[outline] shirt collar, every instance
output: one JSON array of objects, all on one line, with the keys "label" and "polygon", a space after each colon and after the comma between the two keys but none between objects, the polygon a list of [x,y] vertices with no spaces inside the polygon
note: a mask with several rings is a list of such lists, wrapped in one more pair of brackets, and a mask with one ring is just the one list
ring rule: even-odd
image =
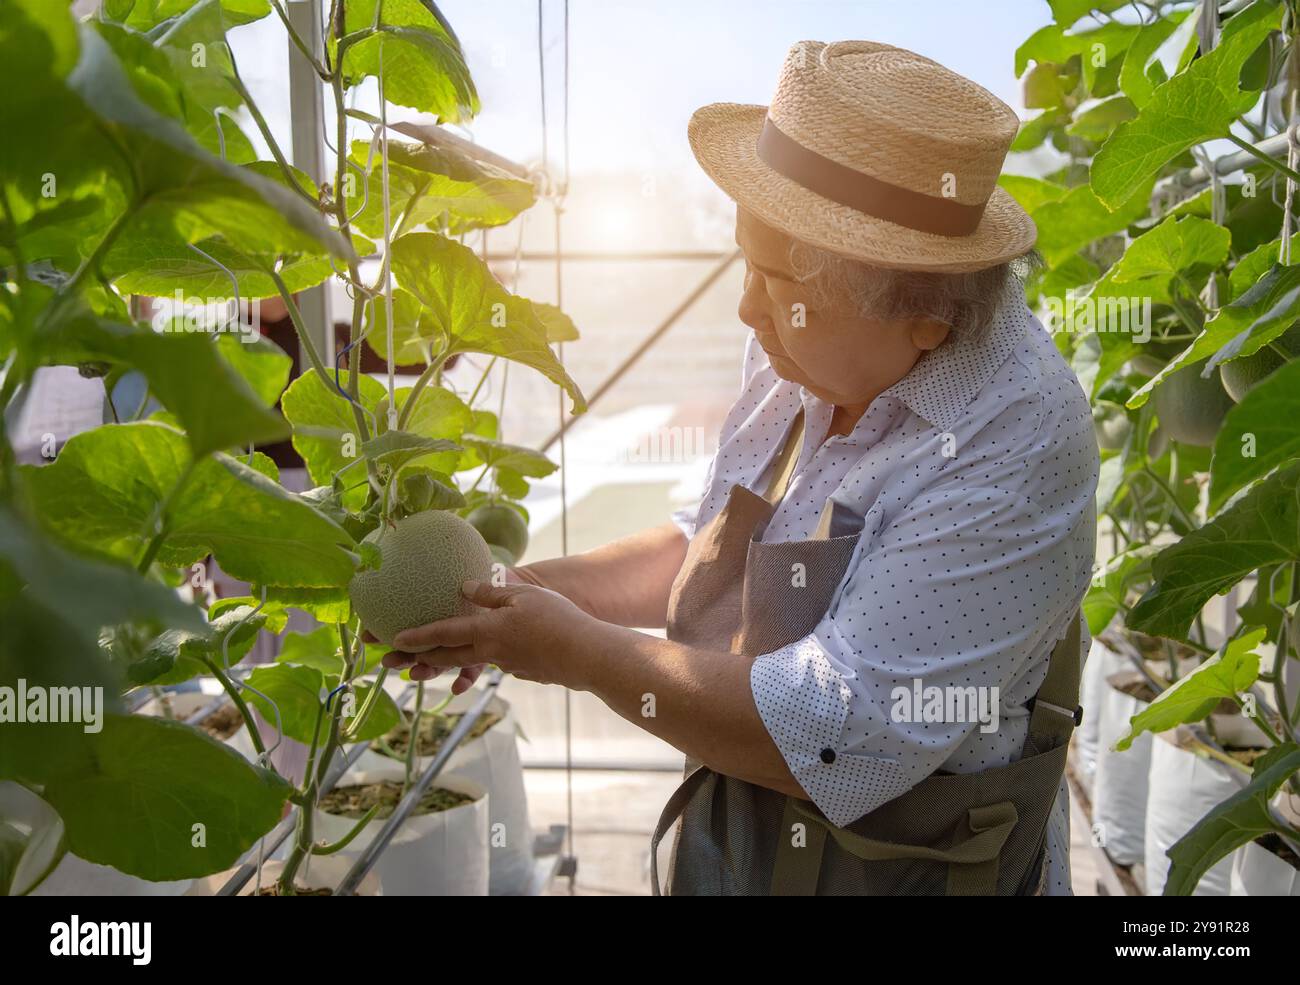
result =
[{"label": "shirt collar", "polygon": [[1023,288],[1018,278],[1009,275],[1002,296],[987,332],[980,338],[973,339],[960,332],[955,333],[942,345],[924,355],[905,376],[881,393],[896,398],[936,428],[947,430],[955,424],[1023,337],[1032,320],[1032,313],[1026,304]]}]

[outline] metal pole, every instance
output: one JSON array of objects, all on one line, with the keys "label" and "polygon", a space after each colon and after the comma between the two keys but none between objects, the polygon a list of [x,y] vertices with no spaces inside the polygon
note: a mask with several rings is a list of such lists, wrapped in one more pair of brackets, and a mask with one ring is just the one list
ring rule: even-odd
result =
[{"label": "metal pole", "polygon": [[[742,253],[737,249],[724,257],[695,288],[603,382],[592,393],[587,401],[589,409],[622,378],[667,332],[694,303],[711,287]],[[538,448],[543,453],[559,440],[579,418],[571,417]]]},{"label": "metal pole", "polygon": [[[286,38],[288,52],[292,163],[319,185],[328,178],[323,139],[324,104],[321,80],[290,39]],[[312,341],[327,363],[332,365],[335,345],[327,282],[299,293],[297,302]],[[321,0],[301,0],[287,4],[288,19],[318,61],[323,59]]]},{"label": "metal pole", "polygon": [[[335,890],[335,896],[352,895],[396,834],[397,830],[410,814],[462,741],[469,733],[495,694],[504,674],[499,670],[494,670],[482,692],[472,707],[464,713],[416,784],[411,787],[376,836],[361,852],[352,867]],[[412,721],[411,743],[416,743],[418,738],[418,722]]]}]

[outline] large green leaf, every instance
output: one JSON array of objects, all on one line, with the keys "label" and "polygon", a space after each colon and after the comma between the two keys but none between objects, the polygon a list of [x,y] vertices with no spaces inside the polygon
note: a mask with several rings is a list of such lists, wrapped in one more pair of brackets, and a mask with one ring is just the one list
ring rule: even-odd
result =
[{"label": "large green leaf", "polygon": [[1231,409],[1216,437],[1211,471],[1209,507],[1216,511],[1236,492],[1290,459],[1300,457],[1300,372],[1300,361],[1289,361],[1248,392],[1239,404]]},{"label": "large green leaf", "polygon": [[1164,550],[1152,560],[1155,582],[1128,614],[1128,626],[1151,635],[1184,638],[1189,626],[1208,600],[1225,591],[1257,569],[1267,565],[1300,559],[1300,462],[1293,462],[1259,483],[1214,518]]},{"label": "large green leaf", "polygon": [[1234,121],[1257,101],[1259,93],[1239,90],[1239,79],[1245,62],[1271,32],[1279,27],[1285,7],[1266,0],[1258,0],[1227,22],[1218,46],[1156,89],[1137,118],[1121,125],[1092,160],[1090,183],[1098,198],[1110,208],[1119,208],[1170,160],[1198,143],[1225,135]]},{"label": "large green leaf", "polygon": [[1164,368],[1134,393],[1127,403],[1130,408],[1141,407],[1147,400],[1151,392],[1176,371],[1213,357],[1226,348],[1225,357],[1249,356],[1285,332],[1294,321],[1297,304],[1300,300],[1300,264],[1290,266],[1273,266],[1246,292],[1216,312],[1193,342],[1168,362]]},{"label": "large green leaf", "polygon": [[[259,584],[311,587],[345,586],[354,568],[346,547],[352,540],[343,529],[248,465],[220,453],[195,464],[182,492],[170,503],[166,536],[157,557],[165,564],[186,567],[211,553],[230,576]],[[54,463],[43,467],[27,466],[22,471],[45,524],[66,540],[133,562],[139,558],[161,504],[168,501],[192,460],[184,436],[166,425],[143,422],[104,426],[71,438]]]},{"label": "large green leaf", "polygon": [[112,866],[128,874],[154,881],[199,877],[227,868],[278,822],[291,787],[277,775],[247,762],[240,754],[193,728],[160,717],[108,715],[103,730],[87,743],[88,756],[77,772],[61,776],[45,787],[43,797],[58,810],[65,824],[69,849],[84,860]]},{"label": "large green leaf", "polygon": [[[399,217],[405,231],[427,223],[454,235],[477,228],[502,225],[533,205],[536,199],[534,186],[448,147],[438,147],[390,140],[388,145],[390,220],[396,229]],[[369,142],[359,141],[352,144],[351,161],[361,170],[370,161],[370,174],[364,187],[358,182],[349,199],[349,211],[356,213],[355,226],[371,236],[381,236],[384,229],[382,171],[377,157],[371,161]]]},{"label": "large green leaf", "polygon": [[561,365],[547,343],[547,328],[528,300],[508,293],[496,280],[483,262],[469,249],[445,237],[428,233],[411,233],[392,243],[393,269],[404,288],[414,294],[429,311],[436,324],[449,338],[451,352],[476,351],[499,356],[533,367],[566,390],[573,400],[575,413],[585,410],[585,401],[577,385]]},{"label": "large green leaf", "polygon": [[[355,85],[365,78],[379,75],[382,60],[384,95],[388,101],[436,116],[440,122],[468,122],[480,109],[479,99],[458,41],[445,23],[435,15],[433,4],[422,0],[383,0],[381,31],[350,46],[343,61],[344,84]],[[345,30],[347,34],[370,28],[375,22],[376,0],[350,0],[345,7]],[[332,55],[338,46],[331,32],[329,43]]]},{"label": "large green leaf", "polygon": [[460,446],[448,440],[430,438],[423,435],[399,430],[387,430],[380,435],[361,444],[363,455],[376,463],[394,469],[399,469],[409,463],[433,454],[460,452]]},{"label": "large green leaf", "polygon": [[243,336],[223,335],[217,339],[218,348],[222,356],[249,386],[263,404],[270,406],[275,405],[286,386],[293,367],[293,360],[275,343],[269,339],[261,336],[251,339]]},{"label": "large green leaf", "polygon": [[1232,851],[1260,836],[1278,830],[1279,824],[1271,814],[1269,802],[1285,782],[1300,769],[1300,748],[1294,743],[1287,743],[1270,750],[1256,762],[1250,784],[1217,805],[1167,851],[1171,864],[1164,888],[1164,895],[1191,895],[1205,872]]},{"label": "large green leaf", "polygon": [[90,27],[83,25],[80,35],[82,54],[67,83],[98,118],[97,125],[119,146],[130,146],[130,158],[116,169],[134,199],[133,213],[115,248],[140,250],[140,243],[181,235],[192,243],[216,234],[226,234],[247,249],[269,252],[313,252],[323,248],[340,256],[351,256],[351,249],[317,210],[281,184],[246,168],[237,167],[206,152],[177,121],[161,114],[138,98],[107,43]]},{"label": "large green leaf", "polygon": [[1202,721],[1214,711],[1223,699],[1239,700],[1238,696],[1248,691],[1259,677],[1260,655],[1252,651],[1264,638],[1265,630],[1260,628],[1227,643],[1223,652],[1207,660],[1162,693],[1130,720],[1129,730],[1115,743],[1115,750],[1122,751],[1128,749],[1136,738],[1145,732],[1162,733],[1179,725]]},{"label": "large green leaf", "polygon": [[[345,480],[347,485],[361,483],[365,477],[360,437],[352,406],[338,390],[322,381],[316,372],[307,372],[296,378],[283,395],[281,406],[285,416],[293,426],[293,446],[303,458],[313,482],[317,485],[330,485],[339,470],[351,466]],[[383,385],[362,373],[357,380],[360,401],[370,412],[385,393]],[[349,506],[356,506],[365,500],[365,487],[352,491],[344,500]],[[345,391],[349,388],[349,373],[339,373],[339,381]],[[372,427],[374,422],[369,420],[366,427]]]}]

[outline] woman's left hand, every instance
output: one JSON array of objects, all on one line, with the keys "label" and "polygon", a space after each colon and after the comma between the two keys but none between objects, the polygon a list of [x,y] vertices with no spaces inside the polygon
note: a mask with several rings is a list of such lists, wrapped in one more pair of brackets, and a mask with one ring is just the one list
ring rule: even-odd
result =
[{"label": "woman's left hand", "polygon": [[403,631],[394,638],[395,649],[383,658],[384,666],[391,668],[411,667],[412,680],[428,680],[449,668],[460,667],[462,671],[451,690],[460,694],[475,682],[484,665],[493,664],[522,679],[581,688],[583,655],[600,622],[557,593],[527,584],[509,584],[498,588],[486,583],[466,582],[462,591],[467,599],[482,608],[471,615],[453,617]]}]

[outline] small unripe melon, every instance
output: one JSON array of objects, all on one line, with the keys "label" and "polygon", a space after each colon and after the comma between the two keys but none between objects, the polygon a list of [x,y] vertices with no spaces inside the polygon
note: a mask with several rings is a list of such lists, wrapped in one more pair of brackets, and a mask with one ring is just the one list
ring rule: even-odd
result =
[{"label": "small unripe melon", "polygon": [[383,643],[391,646],[393,638],[402,630],[458,615],[470,614],[476,608],[461,595],[461,586],[466,580],[489,581],[493,562],[487,543],[473,526],[450,511],[430,510],[402,518],[393,526],[383,524],[364,539],[380,548],[381,562],[378,569],[359,571],[348,586],[352,604],[364,627]]},{"label": "small unripe melon", "polygon": [[489,545],[499,546],[510,558],[508,563],[513,564],[522,556],[529,543],[529,534],[527,524],[517,510],[501,504],[487,504],[472,511],[466,519],[482,535]]}]

